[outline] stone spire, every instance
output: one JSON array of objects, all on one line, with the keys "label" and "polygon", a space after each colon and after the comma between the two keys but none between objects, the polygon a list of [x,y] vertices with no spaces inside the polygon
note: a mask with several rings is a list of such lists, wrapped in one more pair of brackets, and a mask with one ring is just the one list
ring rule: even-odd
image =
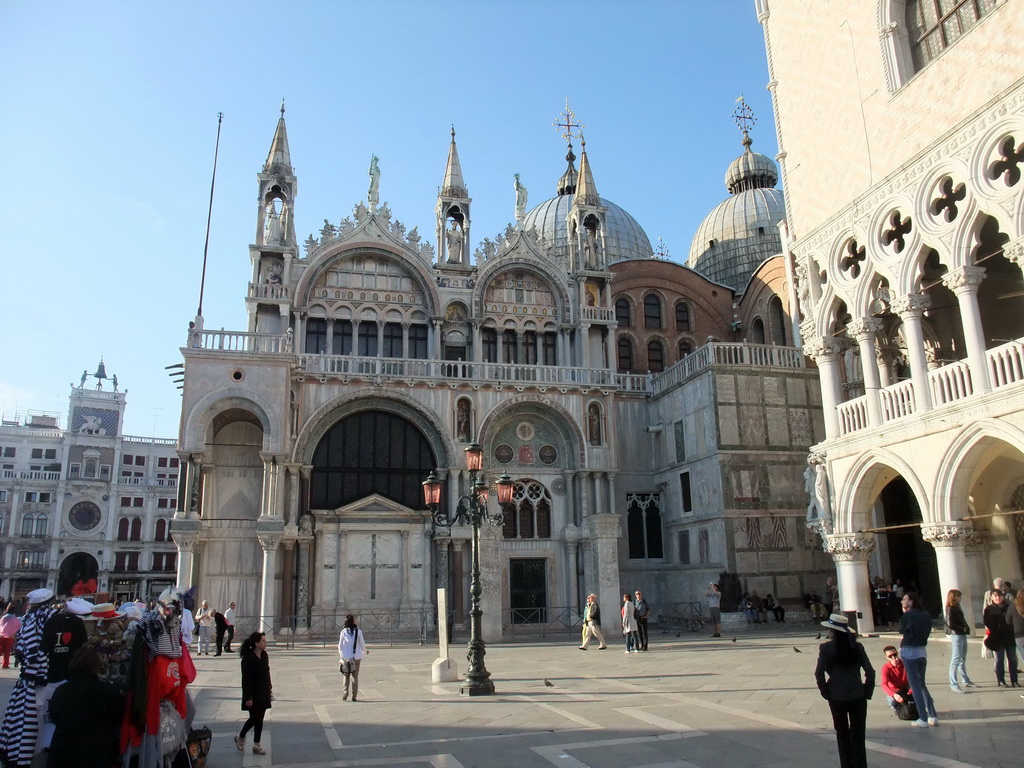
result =
[{"label": "stone spire", "polygon": [[599,206],[600,202],[596,186],[589,163],[585,146],[585,140],[581,139],[581,148],[580,166],[574,202],[575,206]]},{"label": "stone spire", "polygon": [[287,138],[285,118],[284,119],[285,108],[283,99],[280,110],[281,113],[267,159],[263,169],[264,174],[293,175],[290,157],[290,152]]},{"label": "stone spire", "polygon": [[441,195],[456,198],[464,198],[469,195],[464,182],[455,139],[455,129],[452,125],[450,146],[444,178],[441,190]]}]

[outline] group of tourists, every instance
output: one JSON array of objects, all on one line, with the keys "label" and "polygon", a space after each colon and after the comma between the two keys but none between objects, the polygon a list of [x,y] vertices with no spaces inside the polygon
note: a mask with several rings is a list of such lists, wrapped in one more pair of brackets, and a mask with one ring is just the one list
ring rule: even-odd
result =
[{"label": "group of tourists", "polygon": [[[625,653],[637,653],[648,650],[648,620],[652,609],[639,589],[633,596],[626,592],[623,596],[620,611],[620,625],[625,641]],[[587,651],[591,640],[596,637],[599,643],[598,650],[605,650],[607,646],[601,627],[601,615],[596,595],[592,593],[588,597],[583,613],[582,640],[579,650]]]},{"label": "group of tourists", "polygon": [[[828,640],[820,646],[815,678],[821,695],[829,702],[842,768],[861,768],[866,765],[865,735],[867,702],[873,696],[875,672],[862,645],[858,642],[846,616],[834,614],[820,624],[829,630]],[[926,728],[939,726],[935,702],[926,682],[928,640],[932,629],[932,618],[916,592],[906,591],[901,595],[898,631],[903,636],[899,648],[889,645],[884,648],[885,661],[882,667],[882,688],[890,707],[913,727]],[[1018,687],[1018,651],[1024,652],[1024,589],[1013,594],[1012,585],[997,577],[985,595],[983,617],[984,628],[983,653],[992,655],[997,688]],[[960,695],[977,686],[968,675],[966,664],[968,640],[971,630],[961,606],[962,592],[956,588],[947,592],[944,612],[945,630],[952,646],[948,678],[951,691]]]}]

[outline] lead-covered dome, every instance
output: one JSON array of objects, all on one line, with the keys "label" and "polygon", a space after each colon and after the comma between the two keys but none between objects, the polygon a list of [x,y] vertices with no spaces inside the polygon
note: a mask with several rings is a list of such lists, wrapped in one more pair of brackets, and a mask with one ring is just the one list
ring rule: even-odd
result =
[{"label": "lead-covered dome", "polygon": [[688,262],[693,269],[711,280],[729,286],[739,293],[743,293],[751,276],[765,260],[780,253],[782,249],[778,225],[785,216],[783,192],[774,188],[777,178],[776,166],[769,157],[750,151],[752,141],[744,130],[744,153],[730,164],[725,177],[726,186],[732,195],[712,210],[698,228],[692,240]]},{"label": "lead-covered dome", "polygon": [[[570,144],[566,159],[569,165],[557,184],[557,196],[541,203],[527,213],[524,223],[526,230],[535,227],[541,237],[552,246],[558,255],[568,254],[568,230],[566,222],[574,201],[578,178],[578,174],[574,165],[575,157]],[[639,224],[627,211],[603,197],[598,197],[600,205],[606,208],[605,219],[605,248],[609,264],[624,260],[653,258],[653,249],[647,235]]]}]

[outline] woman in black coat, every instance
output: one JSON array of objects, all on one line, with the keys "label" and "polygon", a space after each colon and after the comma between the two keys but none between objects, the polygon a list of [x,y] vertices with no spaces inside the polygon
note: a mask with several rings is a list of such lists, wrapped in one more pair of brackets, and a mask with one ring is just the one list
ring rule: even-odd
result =
[{"label": "woman in black coat", "polygon": [[999,687],[1005,687],[1004,663],[1008,662],[1011,686],[1018,687],[1018,682],[1016,649],[1013,626],[1008,619],[1004,596],[999,590],[993,590],[991,594],[992,603],[984,609],[983,618],[984,625],[988,631],[984,641],[985,646],[995,653],[994,669]]},{"label": "woman in black coat", "polygon": [[47,768],[108,768],[120,764],[119,738],[124,702],[123,698],[113,686],[98,677],[102,662],[96,649],[90,646],[85,646],[76,651],[69,664],[69,679],[55,690],[49,704],[49,717],[55,728],[46,762]]},{"label": "woman in black coat", "polygon": [[820,645],[815,677],[821,696],[828,701],[835,729],[841,768],[866,768],[866,746],[865,742],[867,702],[873,696],[875,673],[864,649],[851,632],[846,615],[832,614],[828,620],[820,623],[829,630],[829,640]]},{"label": "woman in black coat", "polygon": [[260,743],[266,710],[271,708],[273,699],[269,660],[266,650],[266,640],[265,633],[255,631],[242,644],[239,651],[241,660],[242,709],[249,713],[249,717],[234,740],[239,751],[244,751],[246,736],[250,729],[254,731],[254,740],[252,751],[256,754],[266,754]]}]

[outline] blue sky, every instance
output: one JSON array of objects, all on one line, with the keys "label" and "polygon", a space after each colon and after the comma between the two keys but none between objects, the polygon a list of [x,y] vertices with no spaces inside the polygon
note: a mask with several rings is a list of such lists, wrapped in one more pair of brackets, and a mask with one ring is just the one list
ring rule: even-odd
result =
[{"label": "blue sky", "polygon": [[369,156],[380,157],[380,194],[396,218],[433,240],[436,191],[441,182],[453,123],[472,204],[473,245],[500,232],[514,217],[513,174],[520,173],[532,207],[552,196],[564,166],[565,144],[552,125],[567,101],[585,126],[587,146],[599,192],[632,213],[656,244],[661,236],[673,260],[685,261],[693,234],[709,210],[726,197],[723,172],[742,147],[730,115],[742,93],[758,115],[753,149],[773,157],[777,151],[762,33],[752,0],[592,2],[381,0],[374,2],[0,3],[0,105],[0,144],[7,181],[0,188],[5,225],[0,250],[5,278],[0,412],[59,411],[64,424],[69,386],[102,357],[128,393],[127,434],[176,437],[181,399],[163,368],[179,361],[188,323],[196,313],[218,111],[224,113],[204,305],[206,327],[245,330],[244,296],[250,273],[248,251],[256,224],[256,176],[266,158],[283,97],[298,188],[295,217],[299,240],[346,215],[366,196]]}]

